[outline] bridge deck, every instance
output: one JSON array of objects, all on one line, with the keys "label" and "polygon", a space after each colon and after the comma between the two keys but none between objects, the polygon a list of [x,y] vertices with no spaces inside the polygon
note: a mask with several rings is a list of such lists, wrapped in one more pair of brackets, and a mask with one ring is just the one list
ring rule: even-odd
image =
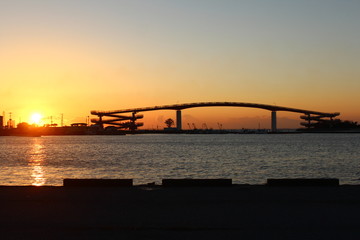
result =
[{"label": "bridge deck", "polygon": [[329,113],[293,108],[279,106],[262,104],[251,103],[235,102],[201,102],[197,103],[191,103],[168,105],[139,108],[126,109],[109,111],[91,111],[91,115],[105,116],[111,114],[116,114],[134,112],[154,111],[159,110],[181,110],[190,108],[201,107],[243,107],[256,108],[263,109],[271,111],[281,111],[294,112],[298,113],[320,115],[326,117],[335,117],[341,114],[337,112],[333,113]]}]

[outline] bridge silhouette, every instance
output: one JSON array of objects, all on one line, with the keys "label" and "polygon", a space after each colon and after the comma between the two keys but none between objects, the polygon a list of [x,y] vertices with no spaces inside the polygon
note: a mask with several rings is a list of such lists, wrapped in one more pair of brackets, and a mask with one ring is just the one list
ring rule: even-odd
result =
[{"label": "bridge silhouette", "polygon": [[[199,102],[197,103],[191,103],[168,105],[156,106],[140,108],[135,108],[118,110],[108,111],[99,111],[95,110],[91,111],[91,115],[96,115],[98,119],[91,119],[92,122],[102,127],[105,125],[115,126],[120,129],[124,129],[135,130],[144,124],[135,121],[143,118],[143,115],[137,113],[141,112],[163,110],[176,110],[176,126],[177,130],[182,130],[182,110],[200,107],[242,107],[263,109],[271,112],[271,132],[277,132],[277,120],[276,113],[279,111],[291,112],[303,114],[300,118],[306,120],[306,122],[301,124],[307,127],[313,126],[314,122],[327,121],[331,120],[335,117],[341,115],[338,112],[330,113],[308,110],[272,105],[252,103],[236,102]],[[125,113],[131,113],[131,115],[119,115]]]}]

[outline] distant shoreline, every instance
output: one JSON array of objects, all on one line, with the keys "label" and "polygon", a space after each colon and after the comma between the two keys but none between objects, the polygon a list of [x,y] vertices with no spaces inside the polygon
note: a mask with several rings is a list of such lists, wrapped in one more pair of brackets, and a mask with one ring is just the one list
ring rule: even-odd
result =
[{"label": "distant shoreline", "polygon": [[86,126],[84,127],[40,127],[26,130],[22,129],[15,128],[11,129],[0,129],[0,136],[27,136],[32,137],[41,136],[64,135],[115,135],[138,134],[290,134],[313,133],[360,133],[360,129],[335,129],[331,130],[327,129],[280,129],[276,132],[271,132],[270,129],[222,129],[224,130],[216,129],[204,129],[182,130],[173,129],[153,130],[148,129],[144,130],[140,129],[135,131],[121,130],[115,130],[109,131],[102,129],[98,129],[91,127]]}]

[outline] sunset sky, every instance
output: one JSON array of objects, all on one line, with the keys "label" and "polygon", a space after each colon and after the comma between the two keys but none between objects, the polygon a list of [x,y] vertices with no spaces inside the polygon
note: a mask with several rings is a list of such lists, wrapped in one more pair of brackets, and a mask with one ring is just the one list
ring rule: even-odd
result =
[{"label": "sunset sky", "polygon": [[[360,121],[360,1],[356,0],[243,0],[101,0],[64,0],[60,1],[40,0],[0,0],[0,116],[4,110],[7,119],[10,111],[15,122],[28,121],[33,113],[42,114],[44,123],[52,116],[54,121],[60,124],[60,117],[63,113],[65,123],[86,122],[91,110],[110,110],[182,103],[217,101],[260,103],[327,112],[341,112],[340,118],[344,120]],[[243,108],[197,108],[183,111],[185,129],[187,123],[206,124],[215,128],[218,121],[226,128],[257,127],[269,127],[270,111]],[[144,112],[145,128],[163,127],[166,118],[175,118],[175,111]],[[279,112],[279,127],[298,127],[299,114]]]}]

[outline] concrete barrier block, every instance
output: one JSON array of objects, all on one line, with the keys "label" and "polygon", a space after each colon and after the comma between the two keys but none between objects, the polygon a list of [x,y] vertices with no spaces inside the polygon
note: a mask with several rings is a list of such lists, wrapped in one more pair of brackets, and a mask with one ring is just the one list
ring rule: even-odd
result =
[{"label": "concrete barrier block", "polygon": [[267,179],[267,185],[270,186],[339,186],[339,179],[333,178],[295,178],[293,179]]},{"label": "concrete barrier block", "polygon": [[133,186],[133,179],[64,179],[63,182],[63,186],[66,187],[129,187]]},{"label": "concrete barrier block", "polygon": [[162,185],[165,187],[205,187],[224,186],[232,186],[232,179],[162,179]]}]

